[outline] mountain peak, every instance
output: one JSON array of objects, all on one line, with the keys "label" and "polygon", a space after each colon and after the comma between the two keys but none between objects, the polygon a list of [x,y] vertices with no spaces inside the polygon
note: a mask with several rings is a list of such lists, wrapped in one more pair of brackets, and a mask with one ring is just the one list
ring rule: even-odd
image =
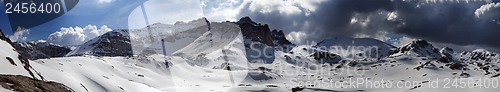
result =
[{"label": "mountain peak", "polygon": [[242,18],[236,23],[238,24],[242,24],[246,23],[254,25],[257,25],[257,23],[256,23],[253,21],[252,21],[250,17],[247,16]]},{"label": "mountain peak", "polygon": [[424,48],[428,46],[432,46],[433,48],[432,44],[428,43],[426,40],[419,39],[417,40],[412,41],[409,45],[416,47]]},{"label": "mountain peak", "polygon": [[74,56],[85,55],[106,56],[131,56],[132,54],[132,48],[130,43],[130,39],[129,35],[127,35],[128,30],[113,30],[95,38],[85,43],[74,50],[70,52],[67,53],[66,56]]},{"label": "mountain peak", "polygon": [[426,56],[435,57],[437,58],[441,56],[441,55],[437,49],[431,44],[428,41],[420,39],[417,39],[406,45],[397,49],[392,53],[394,54],[398,53],[403,54],[417,54],[419,56]]}]

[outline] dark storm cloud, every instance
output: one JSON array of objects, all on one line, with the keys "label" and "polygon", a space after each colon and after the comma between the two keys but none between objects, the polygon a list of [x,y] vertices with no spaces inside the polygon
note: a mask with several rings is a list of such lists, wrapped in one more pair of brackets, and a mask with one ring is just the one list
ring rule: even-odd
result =
[{"label": "dark storm cloud", "polygon": [[[399,17],[405,25],[397,28],[394,32],[400,34],[404,34],[412,37],[430,40],[431,41],[438,42],[451,43],[459,45],[479,45],[495,47],[500,47],[500,43],[495,41],[500,38],[500,24],[495,21],[500,19],[500,13],[498,8],[488,12],[497,16],[488,16],[484,15],[479,16],[479,17],[475,15],[475,11],[485,3],[450,3],[430,4],[426,4],[406,3],[402,3],[396,5]],[[418,4],[420,8],[415,8]]]},{"label": "dark storm cloud", "polygon": [[[357,20],[360,21],[369,21],[371,22],[379,19],[379,22],[387,22],[385,21],[380,21],[381,17],[375,15],[382,11],[390,11],[394,10],[394,8],[391,1],[387,0],[337,0],[329,3],[325,3],[320,6],[316,12],[311,14],[311,23],[314,23],[314,25],[319,25],[320,29],[316,32],[309,32],[318,36],[316,39],[322,39],[334,36],[354,36],[357,34],[375,34],[376,28],[365,29],[363,30],[361,26],[357,25],[351,24],[352,17],[359,17],[363,18],[374,17],[376,16],[377,18],[373,18],[369,20]],[[367,25],[372,27],[373,22]],[[383,25],[378,25],[381,27]],[[385,20],[385,18],[381,20]]]},{"label": "dark storm cloud", "polygon": [[[328,38],[342,36],[355,37],[358,35],[367,35],[372,37],[376,36],[378,32],[387,32],[394,33],[414,38],[425,39],[432,42],[447,43],[459,45],[473,45],[500,48],[500,42],[496,41],[500,38],[500,9],[500,5],[491,7],[483,14],[477,15],[476,12],[481,6],[488,4],[487,2],[468,2],[464,1],[458,2],[429,2],[421,0],[410,1],[388,0],[331,0],[317,5],[317,10],[306,14],[304,7],[298,7],[303,12],[300,14],[283,14],[278,11],[272,11],[269,13],[258,12],[249,10],[249,5],[245,5],[238,15],[238,17],[249,16],[254,20],[261,23],[268,23],[272,28],[282,29],[289,33],[295,31],[304,32],[307,40],[320,40]],[[394,20],[387,20],[387,13],[395,12],[397,16]],[[352,23],[354,17],[358,23]]]},{"label": "dark storm cloud", "polygon": [[[388,27],[390,26],[386,24],[393,24],[385,20],[386,16],[385,15],[381,16],[385,19],[380,19],[380,17],[377,13],[385,11],[393,11],[395,7],[392,4],[394,3],[389,0],[332,0],[319,4],[316,11],[310,13],[310,15],[301,14],[289,15],[285,15],[278,13],[281,11],[272,11],[271,13],[267,13],[251,12],[248,5],[243,8],[238,16],[249,16],[253,19],[258,22],[269,24],[271,27],[285,30],[285,32],[297,31],[304,32],[308,35],[305,39],[298,43],[303,43],[309,40],[319,41],[327,38],[344,36],[345,37],[352,37],[360,33],[365,34],[375,34],[377,27]],[[359,17],[363,18],[372,17],[378,17],[374,19],[370,19],[370,21],[388,22],[382,25],[374,23],[372,24],[368,24],[369,29],[367,28],[359,27],[359,25],[355,25],[351,24],[351,19],[354,17]],[[303,7],[299,7],[303,12],[308,10]]]}]

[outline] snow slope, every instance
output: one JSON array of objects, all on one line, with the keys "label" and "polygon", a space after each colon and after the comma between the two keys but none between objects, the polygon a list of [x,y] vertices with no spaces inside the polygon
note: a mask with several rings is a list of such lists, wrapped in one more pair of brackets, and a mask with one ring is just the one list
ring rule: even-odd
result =
[{"label": "snow slope", "polygon": [[23,92],[46,91],[51,90],[49,91],[54,91],[67,92],[72,90],[62,84],[54,82],[46,81],[45,80],[41,73],[36,70],[37,69],[32,67],[38,65],[37,63],[30,62],[28,59],[22,56],[16,51],[12,45],[11,41],[3,35],[2,31],[0,29],[0,57],[3,57],[0,60],[0,91],[5,92],[19,91]]},{"label": "snow slope", "polygon": [[[169,83],[160,80],[168,79],[168,77],[164,77],[164,73],[159,71],[160,70],[165,68],[158,68],[154,67],[149,69],[139,65],[152,65],[162,62],[154,61],[156,63],[149,63],[137,62],[132,59],[126,59],[122,57],[108,58],[84,57],[68,57],[64,58],[42,59],[36,60],[33,62],[39,63],[33,66],[42,73],[46,80],[54,81],[65,84],[67,86],[78,92],[102,92],[109,91],[113,92],[128,91],[134,92],[141,91],[156,92],[160,92],[160,90],[152,87],[158,85],[147,84],[149,85],[144,84],[152,81],[162,83],[160,82]],[[158,70],[155,72],[154,70]]]},{"label": "snow slope", "polygon": [[172,67],[169,68],[172,74],[175,85],[177,91],[186,92],[218,91],[227,91],[242,81],[247,76],[248,70],[248,61],[246,60],[245,49],[241,32],[239,28],[236,24],[227,22],[221,23],[211,23],[210,26],[211,29],[186,47],[176,51],[173,55],[168,57],[170,62],[172,62]]},{"label": "snow slope", "polygon": [[247,62],[243,42],[243,38],[239,29],[234,23],[211,23],[211,29],[190,44],[176,52],[171,56],[165,56],[161,54],[155,54],[147,56],[121,57],[108,57],[80,56],[35,60],[36,65],[33,66],[48,80],[59,82],[64,84],[72,88],[78,92],[101,92],[105,91],[118,92],[122,91],[139,92],[152,92],[167,91],[188,92],[213,91],[227,91],[234,85],[244,79],[247,74]]},{"label": "snow slope", "polygon": [[[10,42],[10,40],[5,38],[0,40],[0,58],[1,56],[0,63],[0,73],[3,74],[18,75],[29,76],[32,78],[38,79],[42,79],[42,78],[36,70],[32,68],[29,61],[25,58],[20,55],[12,46]],[[3,34],[2,33],[2,38],[4,38]],[[1,35],[1,31],[0,33]]]}]

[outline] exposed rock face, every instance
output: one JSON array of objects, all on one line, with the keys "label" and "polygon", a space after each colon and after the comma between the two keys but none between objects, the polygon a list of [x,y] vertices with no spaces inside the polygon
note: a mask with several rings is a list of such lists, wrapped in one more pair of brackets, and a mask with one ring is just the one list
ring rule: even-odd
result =
[{"label": "exposed rock face", "polygon": [[268,25],[266,24],[264,24],[264,25],[253,22],[249,17],[243,17],[237,22],[235,23],[238,24],[242,31],[242,33],[245,38],[246,39],[250,39],[253,41],[260,42],[265,44],[268,46],[280,46],[291,45],[296,46],[288,40],[286,38],[282,30],[277,30],[275,29],[271,31]]},{"label": "exposed rock face", "polygon": [[71,49],[67,47],[65,47],[51,43],[47,42],[14,42],[13,45],[16,50],[23,56],[28,58],[29,59],[33,60],[46,58],[61,57],[65,56],[67,53],[71,51]]},{"label": "exposed rock face", "polygon": [[266,63],[272,63],[275,59],[274,55],[276,50],[287,52],[292,49],[295,45],[286,39],[285,35],[284,35],[283,31],[279,30],[281,31],[275,30],[271,31],[268,25],[266,24],[262,25],[254,22],[248,17],[243,17],[237,22],[236,23],[241,29],[242,34],[245,40],[244,41],[244,45],[245,43],[247,57],[249,62],[258,62],[262,61]]},{"label": "exposed rock face", "polygon": [[132,50],[129,37],[119,32],[110,32],[101,36],[99,40],[95,43],[94,43],[90,45],[97,47],[93,50],[95,50],[97,55],[100,56],[131,56],[132,54]]},{"label": "exposed rock face", "polygon": [[19,92],[74,92],[72,89],[62,84],[54,82],[48,82],[27,77],[18,75],[8,75],[0,74],[0,86],[6,89]]},{"label": "exposed rock face", "polygon": [[235,23],[238,24],[241,29],[243,35],[245,39],[250,39],[253,41],[260,42],[265,44],[269,46],[274,46],[273,41],[271,30],[270,30],[268,25],[266,24],[262,25],[254,22],[248,17],[243,17],[237,22]]},{"label": "exposed rock face", "polygon": [[281,47],[285,50],[289,50],[296,46],[296,45],[292,43],[288,40],[286,38],[282,30],[274,30],[270,33],[272,33],[273,44],[276,46],[280,46]]}]

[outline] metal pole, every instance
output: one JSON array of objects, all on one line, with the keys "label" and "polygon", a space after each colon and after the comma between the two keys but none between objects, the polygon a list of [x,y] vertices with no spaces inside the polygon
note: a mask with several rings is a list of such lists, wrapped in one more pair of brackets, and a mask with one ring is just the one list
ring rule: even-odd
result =
[{"label": "metal pole", "polygon": [[161,39],[161,42],[164,56],[167,56],[166,49],[165,48],[164,39]]}]

